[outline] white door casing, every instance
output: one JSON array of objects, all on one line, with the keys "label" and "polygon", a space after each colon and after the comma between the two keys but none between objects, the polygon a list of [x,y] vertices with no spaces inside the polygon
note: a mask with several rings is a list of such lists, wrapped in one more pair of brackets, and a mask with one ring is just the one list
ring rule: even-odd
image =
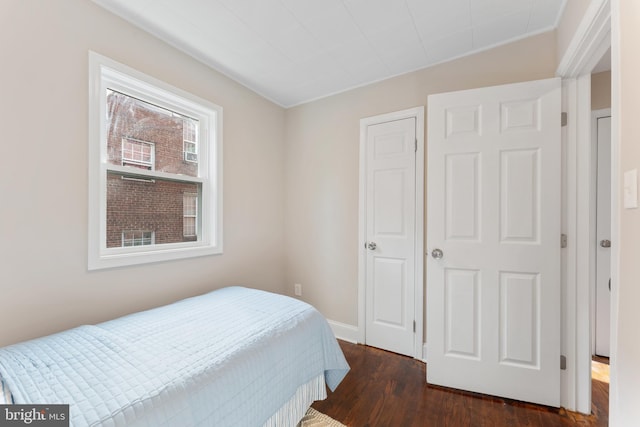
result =
[{"label": "white door casing", "polygon": [[[591,0],[577,29],[556,70],[556,75],[563,79],[563,109],[568,115],[568,122],[564,132],[565,160],[563,174],[567,183],[563,197],[563,230],[568,236],[568,246],[563,251],[563,269],[566,273],[563,279],[563,322],[562,337],[563,353],[567,358],[567,369],[562,371],[562,407],[590,415],[592,409],[591,400],[592,324],[591,303],[595,280],[595,269],[593,269],[595,232],[591,200],[593,196],[591,182],[593,175],[591,145],[584,142],[591,139],[592,116],[591,107],[591,72],[611,46],[612,28],[615,32],[615,13],[612,14],[610,0]],[[612,283],[612,331],[616,330],[616,282],[619,271],[617,246],[611,246]],[[618,189],[618,165],[616,161],[618,151],[617,128],[615,120],[612,127],[612,189]],[[612,241],[617,241],[618,227],[618,216],[617,191],[612,191]],[[618,97],[614,74],[612,86],[612,103],[614,114]],[[611,367],[611,385],[615,382],[616,367],[614,362]],[[611,393],[611,408],[616,408],[616,395]],[[611,49],[612,63],[616,64],[616,49]],[[616,333],[611,333],[612,349],[615,349]],[[610,416],[611,423],[615,419],[616,412],[612,409]]]},{"label": "white door casing", "polygon": [[[561,159],[560,123],[560,78],[539,81],[484,88],[429,96],[428,115],[427,329],[428,349],[427,382],[434,384],[558,407],[560,400],[560,187]],[[442,250],[442,258],[437,259],[430,255],[437,249]]]},{"label": "white door casing", "polygon": [[611,148],[611,123],[610,110],[608,116],[602,111],[596,118],[597,163],[596,224],[596,278],[595,301],[595,351],[597,355],[609,357],[610,353],[610,308],[611,260]]},{"label": "white door casing", "polygon": [[423,281],[422,250],[423,219],[422,211],[423,197],[417,194],[424,191],[418,180],[423,181],[423,169],[417,159],[423,159],[422,142],[418,145],[418,139],[423,139],[420,126],[423,126],[423,108],[419,108],[361,120],[361,234],[360,250],[361,256],[361,291],[364,298],[363,317],[363,343],[414,357],[421,357],[422,339],[422,328],[414,328],[414,322],[418,316],[422,318]]}]

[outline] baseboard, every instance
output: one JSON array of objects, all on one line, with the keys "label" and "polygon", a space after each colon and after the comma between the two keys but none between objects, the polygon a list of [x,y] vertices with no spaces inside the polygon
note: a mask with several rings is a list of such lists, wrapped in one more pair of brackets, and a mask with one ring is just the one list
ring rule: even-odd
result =
[{"label": "baseboard", "polygon": [[358,328],[354,326],[342,323],[336,321],[328,320],[328,322],[336,338],[349,342],[354,343],[358,343]]},{"label": "baseboard", "polygon": [[[352,343],[357,344],[358,340],[359,331],[356,326],[350,325],[335,321],[331,320],[327,320],[336,338],[342,340]],[[427,343],[423,343],[422,356],[420,360],[427,364]]]}]

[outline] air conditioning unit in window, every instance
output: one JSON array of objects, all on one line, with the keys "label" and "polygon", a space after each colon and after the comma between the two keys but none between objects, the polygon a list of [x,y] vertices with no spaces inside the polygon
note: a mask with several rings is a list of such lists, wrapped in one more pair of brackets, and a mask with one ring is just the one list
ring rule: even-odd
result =
[{"label": "air conditioning unit in window", "polygon": [[184,151],[184,160],[190,162],[196,162],[198,161],[198,157],[197,153]]}]

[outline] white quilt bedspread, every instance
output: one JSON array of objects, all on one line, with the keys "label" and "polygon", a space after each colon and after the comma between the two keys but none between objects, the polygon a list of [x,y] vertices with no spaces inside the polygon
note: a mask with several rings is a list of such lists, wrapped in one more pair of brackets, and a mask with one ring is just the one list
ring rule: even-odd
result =
[{"label": "white quilt bedspread", "polygon": [[15,403],[70,403],[71,426],[181,426],[251,427],[260,426],[292,396],[300,385],[323,373],[329,389],[334,390],[346,374],[349,368],[326,320],[310,305],[294,299],[266,292],[239,287],[230,287],[168,305],[93,326],[83,326],[64,332],[0,349],[0,375],[11,391]]}]

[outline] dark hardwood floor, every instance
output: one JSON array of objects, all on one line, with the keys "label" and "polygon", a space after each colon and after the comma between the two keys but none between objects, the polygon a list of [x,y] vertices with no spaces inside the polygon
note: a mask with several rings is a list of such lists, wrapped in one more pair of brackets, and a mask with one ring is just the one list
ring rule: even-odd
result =
[{"label": "dark hardwood floor", "polygon": [[374,348],[340,341],[340,344],[351,367],[351,371],[335,391],[326,400],[313,403],[313,407],[350,427],[424,427],[428,426],[441,427],[475,426],[482,427],[522,426],[531,427],[578,426],[608,426],[608,382],[602,381],[595,374],[593,380],[592,415],[588,416],[559,409],[539,406],[511,400],[452,390],[426,384],[425,364],[414,359]]}]

